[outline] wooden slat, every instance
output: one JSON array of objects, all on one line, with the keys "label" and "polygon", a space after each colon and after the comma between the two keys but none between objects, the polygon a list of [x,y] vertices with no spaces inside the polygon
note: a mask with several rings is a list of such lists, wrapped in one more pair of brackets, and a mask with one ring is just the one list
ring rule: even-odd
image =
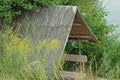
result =
[{"label": "wooden slat", "polygon": [[91,36],[81,35],[71,35],[68,37],[73,39],[75,38],[82,39],[80,38],[85,39],[91,39]]},{"label": "wooden slat", "polygon": [[60,71],[60,74],[62,78],[71,79],[75,79],[78,75],[79,77],[80,73],[74,72],[64,71]]},{"label": "wooden slat", "polygon": [[87,56],[83,55],[77,55],[71,54],[67,54],[67,56],[66,60],[68,61],[72,61],[83,62],[87,62]]},{"label": "wooden slat", "polygon": [[82,25],[79,23],[73,23],[73,27],[80,27]]},{"label": "wooden slat", "polygon": [[71,79],[74,80],[76,78],[81,76],[84,77],[86,76],[86,73],[80,73],[76,72],[64,71],[60,71],[60,76],[63,78],[71,80]]},{"label": "wooden slat", "polygon": [[67,41],[71,41],[82,42],[89,42],[89,40],[82,40],[74,39],[70,39]]},{"label": "wooden slat", "polygon": [[78,27],[77,24],[75,27],[75,24],[72,28],[71,32],[69,33],[72,34],[82,34],[86,35],[87,34],[91,34],[87,31],[86,30],[83,26]]}]

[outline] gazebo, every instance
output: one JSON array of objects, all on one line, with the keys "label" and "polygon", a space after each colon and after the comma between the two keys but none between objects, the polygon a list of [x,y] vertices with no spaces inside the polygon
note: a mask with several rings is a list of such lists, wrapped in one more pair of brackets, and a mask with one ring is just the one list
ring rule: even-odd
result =
[{"label": "gazebo", "polygon": [[[40,12],[37,12],[29,11],[24,14],[20,20],[20,22],[24,25],[20,28],[22,28],[22,33],[25,34],[25,27],[28,27],[29,29],[28,33],[32,36],[33,40],[35,43],[35,44],[39,41],[37,40],[52,39],[56,39],[60,41],[61,47],[60,49],[53,52],[52,53],[50,56],[49,54],[48,65],[53,65],[58,57],[64,53],[64,51],[66,44],[68,40],[73,40],[83,42],[98,42],[97,38],[96,37],[90,29],[83,18],[78,9],[76,6],[52,6],[54,7],[40,8]],[[52,66],[48,66],[49,70],[52,70]],[[27,25],[26,23],[27,21]],[[31,24],[28,24],[29,23]]]}]

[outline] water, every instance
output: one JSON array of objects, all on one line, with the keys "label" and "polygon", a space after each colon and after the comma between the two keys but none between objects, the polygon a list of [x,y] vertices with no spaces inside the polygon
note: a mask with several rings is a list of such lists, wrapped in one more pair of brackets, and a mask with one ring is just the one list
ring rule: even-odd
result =
[{"label": "water", "polygon": [[118,25],[119,26],[116,30],[116,32],[120,32],[120,0],[101,0],[99,1],[103,1],[103,6],[105,9],[105,10],[109,11],[109,15],[107,16],[106,17],[106,18],[108,22],[108,23]]}]

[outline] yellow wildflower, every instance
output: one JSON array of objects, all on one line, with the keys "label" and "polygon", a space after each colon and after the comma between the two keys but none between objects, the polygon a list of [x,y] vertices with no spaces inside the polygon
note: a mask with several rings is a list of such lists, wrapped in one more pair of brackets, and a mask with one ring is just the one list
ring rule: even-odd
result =
[{"label": "yellow wildflower", "polygon": [[49,48],[54,49],[54,48],[58,48],[59,46],[59,41],[55,39],[55,40],[50,41],[49,46]]},{"label": "yellow wildflower", "polygon": [[46,47],[47,43],[47,39],[42,41],[41,42],[38,46],[35,47],[38,47],[36,48],[40,50],[41,48]]}]

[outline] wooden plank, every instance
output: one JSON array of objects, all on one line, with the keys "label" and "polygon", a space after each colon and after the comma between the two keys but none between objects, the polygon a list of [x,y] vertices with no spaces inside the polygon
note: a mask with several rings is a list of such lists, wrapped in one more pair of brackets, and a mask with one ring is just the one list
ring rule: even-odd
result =
[{"label": "wooden plank", "polygon": [[71,35],[68,37],[72,39],[76,38],[81,39],[81,38],[86,39],[91,39],[91,36],[85,35]]},{"label": "wooden plank", "polygon": [[[73,36],[69,36],[69,40],[73,41],[86,42],[93,42],[92,36],[91,38],[87,36],[81,36],[75,35]],[[77,38],[77,36],[78,36],[78,37]]]},{"label": "wooden plank", "polygon": [[73,27],[80,27],[82,25],[79,23],[73,23]]},{"label": "wooden plank", "polygon": [[89,42],[89,40],[84,40],[72,39],[70,37],[68,41],[72,41],[83,42]]},{"label": "wooden plank", "polygon": [[77,27],[78,26],[73,26],[71,31],[70,34],[89,34],[88,30],[87,32],[86,30],[83,26]]},{"label": "wooden plank", "polygon": [[60,71],[60,75],[62,78],[72,80],[70,79],[75,80],[75,78],[77,78],[81,76],[84,77],[86,76],[86,73],[73,72],[69,71]]},{"label": "wooden plank", "polygon": [[71,79],[75,79],[78,75],[79,77],[80,73],[67,71],[60,71],[60,75],[62,78]]},{"label": "wooden plank", "polygon": [[68,61],[72,61],[83,62],[87,62],[87,56],[85,55],[77,55],[71,54],[67,54],[67,56],[66,60]]}]

